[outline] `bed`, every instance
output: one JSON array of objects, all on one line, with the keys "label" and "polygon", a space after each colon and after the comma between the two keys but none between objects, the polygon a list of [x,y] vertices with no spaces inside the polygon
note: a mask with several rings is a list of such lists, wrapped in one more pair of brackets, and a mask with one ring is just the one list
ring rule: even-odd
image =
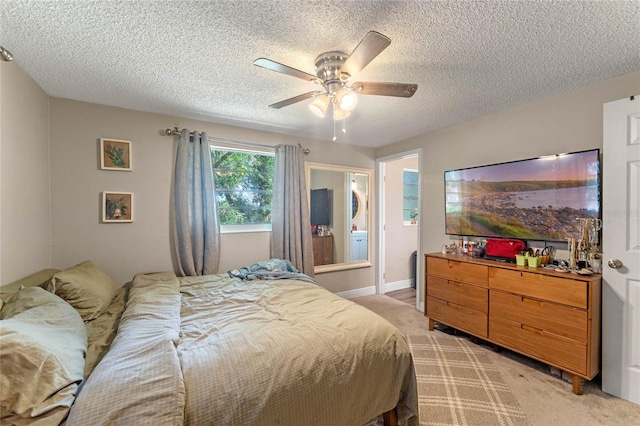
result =
[{"label": "bed", "polygon": [[[54,278],[43,286],[50,291],[30,290],[46,298],[58,295],[79,312],[87,329],[86,357],[79,381],[78,370],[68,379],[68,386],[58,385],[62,398],[42,402],[37,409],[16,411],[14,406],[2,407],[2,423],[29,424],[44,419],[50,424],[63,421],[68,425],[184,425],[313,425],[418,424],[416,381],[412,358],[406,340],[394,326],[365,308],[336,296],[314,283],[293,278],[244,281],[226,274],[180,278],[171,273],[138,274],[127,288],[115,289],[110,302],[86,321],[78,302],[61,291]],[[12,302],[12,297],[0,311],[0,317]],[[97,299],[109,300],[109,294]]]}]

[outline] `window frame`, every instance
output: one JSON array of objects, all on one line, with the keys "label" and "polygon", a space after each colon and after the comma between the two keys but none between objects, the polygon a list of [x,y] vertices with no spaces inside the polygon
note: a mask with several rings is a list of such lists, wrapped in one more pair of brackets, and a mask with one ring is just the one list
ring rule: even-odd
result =
[{"label": "window frame", "polygon": [[[275,158],[275,147],[239,142],[213,138],[209,138],[209,147],[211,151],[216,150],[235,152],[248,154],[274,156]],[[238,224],[228,225],[220,224],[220,234],[243,233],[272,232],[272,223],[263,223],[261,224]]]},{"label": "window frame", "polygon": [[[407,185],[405,182],[405,173],[410,172],[408,173],[413,173],[419,178],[419,171],[415,169],[403,168],[403,177],[402,181],[403,185],[403,195],[402,200],[403,198],[402,211],[403,211],[402,216],[402,220],[403,226],[417,226],[417,223],[413,224],[410,219],[406,220],[404,219],[405,203],[406,198],[405,193],[405,186]],[[415,186],[419,192],[419,180],[415,185]],[[419,200],[419,194],[415,197]]]}]

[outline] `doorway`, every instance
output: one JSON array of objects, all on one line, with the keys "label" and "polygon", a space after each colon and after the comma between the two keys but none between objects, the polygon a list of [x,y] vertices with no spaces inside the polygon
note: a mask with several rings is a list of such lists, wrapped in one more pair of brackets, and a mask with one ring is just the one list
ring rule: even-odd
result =
[{"label": "doorway", "polygon": [[421,223],[423,219],[420,215],[421,209],[421,148],[381,158],[376,161],[378,213],[377,217],[378,241],[377,251],[376,286],[377,293],[391,295],[402,301],[407,301],[420,310],[421,306],[420,302],[421,276],[420,247]]}]

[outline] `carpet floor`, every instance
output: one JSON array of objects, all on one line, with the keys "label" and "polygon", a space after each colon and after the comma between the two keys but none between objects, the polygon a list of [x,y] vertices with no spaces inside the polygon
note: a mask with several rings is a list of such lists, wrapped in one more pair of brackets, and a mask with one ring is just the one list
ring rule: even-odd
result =
[{"label": "carpet floor", "polygon": [[[640,406],[602,392],[598,378],[584,384],[583,395],[573,395],[571,384],[551,374],[547,365],[506,350],[495,352],[491,346],[473,344],[467,337],[449,335],[437,330],[429,331],[427,318],[412,306],[383,295],[373,295],[355,298],[351,300],[379,314],[393,324],[408,337],[414,355],[419,393],[420,425],[431,425],[506,425],[558,426],[571,425],[611,425],[640,426]],[[469,373],[468,368],[460,368],[461,363],[475,364],[484,372],[470,378],[477,388],[488,386],[484,396],[465,384],[465,378]],[[479,398],[481,408],[473,409],[472,398]],[[490,415],[484,414],[489,409],[497,412]],[[457,356],[458,362],[448,362]],[[440,349],[444,345],[447,351]]]}]

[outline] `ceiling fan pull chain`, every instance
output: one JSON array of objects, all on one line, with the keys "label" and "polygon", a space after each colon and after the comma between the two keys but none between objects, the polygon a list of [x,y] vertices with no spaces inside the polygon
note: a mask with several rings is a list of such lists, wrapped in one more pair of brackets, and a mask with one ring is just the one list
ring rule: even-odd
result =
[{"label": "ceiling fan pull chain", "polygon": [[334,143],[337,139],[336,134],[336,122],[337,121],[333,120],[333,139],[332,139]]},{"label": "ceiling fan pull chain", "polygon": [[346,117],[341,121],[343,121],[343,125],[342,132],[346,134]]}]

